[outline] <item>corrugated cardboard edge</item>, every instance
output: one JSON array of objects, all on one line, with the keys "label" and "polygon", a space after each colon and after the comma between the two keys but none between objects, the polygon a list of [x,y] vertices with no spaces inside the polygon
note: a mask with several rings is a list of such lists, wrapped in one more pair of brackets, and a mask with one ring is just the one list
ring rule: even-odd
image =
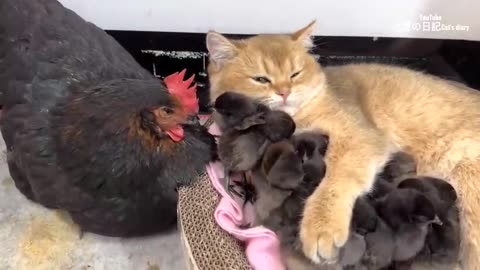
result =
[{"label": "corrugated cardboard edge", "polygon": [[[195,261],[193,255],[191,251],[191,248],[188,242],[185,237],[182,224],[181,219],[179,219],[178,224],[178,228],[180,233],[180,237],[182,244],[183,252],[185,260],[186,268],[188,270],[199,270],[198,266],[195,263]],[[179,207],[177,210],[178,215],[180,214]]]},{"label": "corrugated cardboard edge", "polygon": [[178,224],[181,235],[183,249],[186,256],[186,264],[188,269],[199,270],[244,270],[251,269],[246,258],[242,244],[218,226],[214,219],[214,212],[220,201],[220,195],[216,192],[211,184],[207,174],[206,173],[199,176],[195,182],[187,187],[182,187],[179,189],[178,216]]}]

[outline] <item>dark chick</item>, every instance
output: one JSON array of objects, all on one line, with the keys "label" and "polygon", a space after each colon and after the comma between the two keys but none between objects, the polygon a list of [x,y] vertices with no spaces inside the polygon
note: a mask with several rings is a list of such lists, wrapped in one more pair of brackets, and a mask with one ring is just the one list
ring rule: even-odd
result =
[{"label": "dark chick", "polygon": [[219,157],[228,171],[239,172],[250,170],[258,163],[266,149],[270,143],[279,141],[283,139],[288,139],[293,133],[295,129],[295,125],[290,116],[282,112],[272,111],[266,116],[262,113],[250,116],[245,119],[233,128],[225,131],[219,139],[218,146],[218,151]]},{"label": "dark chick", "polygon": [[361,265],[369,269],[375,270],[390,266],[393,260],[395,249],[395,241],[394,234],[392,230],[381,218],[376,218],[376,227],[374,231],[366,234],[364,237],[366,244],[366,249],[363,259],[362,257]]},{"label": "dark chick", "polygon": [[441,219],[448,213],[448,210],[455,206],[457,199],[457,195],[455,190],[452,185],[442,179],[431,177],[419,176],[421,177],[409,178],[402,181],[398,184],[397,188],[402,189],[414,189],[420,192],[426,196],[432,201],[437,213]]},{"label": "dark chick", "polygon": [[[328,143],[328,137],[317,133],[303,134],[293,136],[290,143],[282,142],[282,145],[288,145],[288,159],[285,155],[285,151],[280,151],[279,147],[273,145],[268,152],[264,155],[262,164],[264,172],[268,172],[269,178],[274,186],[276,182],[286,185],[284,180],[286,176],[292,175],[292,178],[298,178],[302,176],[301,182],[294,183],[295,188],[291,187],[292,193],[287,201],[287,205],[291,206],[291,216],[294,216],[296,222],[303,205],[301,202],[307,198],[315,189],[323,178],[326,172],[326,165],[324,159],[325,148]],[[311,139],[307,143],[303,144],[305,138]],[[292,155],[292,146],[296,155]],[[277,153],[283,153],[283,157]]]},{"label": "dark chick", "polygon": [[9,170],[19,190],[29,199],[45,206],[68,211],[84,231],[113,236],[133,236],[151,234],[173,228],[176,220],[177,187],[189,183],[205,170],[215,146],[214,138],[203,127],[191,122],[180,106],[181,102],[168,92],[165,85],[137,63],[111,36],[53,0],[2,0],[0,10],[1,35],[0,42],[0,61],[7,69],[0,68],[1,101],[4,111],[2,115],[1,130],[7,146]]},{"label": "dark chick", "polygon": [[328,135],[322,133],[318,131],[307,131],[300,133],[296,134],[292,137],[292,141],[298,153],[302,158],[303,160],[307,160],[311,158],[314,154],[317,155],[325,156],[328,147],[329,139]]},{"label": "dark chick", "polygon": [[389,162],[385,166],[380,176],[390,182],[396,182],[400,179],[405,179],[406,177],[416,175],[416,161],[412,156],[405,152],[398,152],[393,154]]},{"label": "dark chick", "polygon": [[[312,194],[323,178],[326,172],[326,165],[324,160],[324,156],[328,143],[328,136],[315,132],[307,132],[295,135],[290,140],[293,145],[296,156],[289,158],[296,161],[294,163],[285,159],[277,159],[277,162],[269,170],[271,176],[275,176],[270,180],[279,182],[283,181],[283,176],[293,173],[298,176],[303,172],[303,177],[301,181],[292,191],[291,195],[286,199],[282,208],[290,224],[288,233],[283,233],[285,242],[291,244],[296,243],[297,239],[299,217],[303,209],[303,202]],[[270,163],[267,153],[263,158],[264,164]],[[299,168],[298,159],[302,162]]]},{"label": "dark chick", "polygon": [[[220,96],[215,103],[215,108],[224,120],[225,129],[218,142],[218,155],[225,168],[225,173],[227,188],[229,190],[229,176],[231,172],[244,172],[253,169],[258,163],[269,144],[283,139],[287,139],[292,135],[295,130],[295,124],[289,115],[280,111],[270,111],[246,96],[239,94],[228,92]],[[232,108],[235,106],[240,106],[232,111]]]},{"label": "dark chick", "polygon": [[229,189],[230,181],[230,174],[234,172],[244,172],[253,169],[260,159],[265,150],[270,145],[268,141],[262,133],[243,130],[244,131],[234,130],[233,129],[224,132],[218,141],[218,156],[221,161],[225,169],[224,176],[226,180],[226,188]]},{"label": "dark chick", "polygon": [[259,225],[263,225],[276,232],[280,239],[283,251],[287,256],[286,261],[289,266],[295,269],[311,269],[312,265],[298,248],[298,226],[303,208],[303,203],[313,192],[323,178],[325,171],[325,164],[320,155],[312,155],[312,159],[305,163],[298,154],[294,146],[288,141],[282,141],[269,146],[262,160],[261,165],[253,171],[254,175],[253,184],[257,193],[257,199],[254,204],[256,216],[256,220]]},{"label": "dark chick", "polygon": [[303,180],[303,184],[298,188],[300,189],[304,188],[303,192],[311,192],[312,188],[318,184],[319,179],[323,178],[326,172],[326,165],[324,161],[324,156],[328,146],[328,136],[319,132],[312,131],[310,132],[305,132],[294,135],[291,140],[295,148],[297,154],[301,159],[303,163],[302,167],[305,175]]},{"label": "dark chick", "polygon": [[383,170],[377,176],[373,187],[368,196],[373,199],[377,199],[385,195],[394,190],[399,182],[403,180],[416,174],[416,165],[415,161],[412,156],[404,152],[398,152],[392,155],[390,160],[385,166]]},{"label": "dark chick", "polygon": [[[256,199],[254,206],[256,215],[256,223],[279,229],[280,227],[276,223],[281,223],[282,215],[278,214],[276,218],[271,217],[274,210],[280,210],[286,199],[301,185],[304,175],[301,159],[296,154],[295,149],[289,141],[281,141],[270,145],[266,151],[262,159],[261,165],[253,171],[253,176],[252,183],[255,187]],[[297,212],[296,208],[291,211],[285,211],[286,213]],[[283,217],[287,220],[290,215],[286,215]]]},{"label": "dark chick", "polygon": [[[226,92],[218,97],[214,102],[215,116],[215,120],[223,133],[218,142],[218,156],[224,166],[225,170],[224,174],[225,180],[226,190],[230,190],[230,173],[247,171],[255,166],[268,145],[264,135],[259,132],[250,132],[250,128],[256,126],[265,124],[265,114],[271,110],[262,104],[242,94],[234,92]],[[242,146],[247,148],[241,150]]]},{"label": "dark chick", "polygon": [[259,126],[259,131],[263,133],[267,137],[270,142],[277,142],[285,139],[289,139],[295,131],[296,125],[294,121],[290,115],[285,112],[277,110],[273,110],[265,114],[265,124]]},{"label": "dark chick", "polygon": [[268,107],[242,94],[234,92],[225,92],[216,99],[213,106],[215,110],[216,116],[215,121],[222,131],[224,131],[235,128],[242,130],[244,130],[256,124],[259,120],[258,116],[260,115],[264,117],[266,112],[271,111]]},{"label": "dark chick", "polygon": [[367,246],[365,239],[365,235],[372,233],[376,230],[377,224],[377,215],[375,210],[366,197],[361,197],[357,199],[354,207],[353,212],[349,239],[343,248],[340,250],[339,263],[343,266],[357,265],[365,255]]},{"label": "dark chick", "polygon": [[407,261],[414,257],[423,249],[430,224],[435,223],[442,224],[431,201],[419,191],[412,189],[398,189],[376,202],[377,213],[387,224],[393,231],[395,242],[395,250],[393,258],[394,261]]},{"label": "dark chick", "polygon": [[429,230],[426,240],[425,247],[419,255],[415,258],[415,262],[428,262],[433,265],[438,264],[450,264],[454,263],[458,260],[460,244],[460,235],[459,212],[458,208],[456,204],[457,197],[455,189],[447,182],[441,179],[430,177],[418,177],[416,178],[410,178],[403,181],[399,184],[398,188],[406,189],[410,188],[420,191],[431,200],[443,224],[432,224]]}]

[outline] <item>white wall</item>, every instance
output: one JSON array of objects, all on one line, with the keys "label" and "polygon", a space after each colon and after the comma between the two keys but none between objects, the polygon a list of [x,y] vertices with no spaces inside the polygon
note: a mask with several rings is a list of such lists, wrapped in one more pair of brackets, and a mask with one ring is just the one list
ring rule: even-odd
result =
[{"label": "white wall", "polygon": [[[253,34],[292,31],[307,24],[310,20],[317,19],[317,28],[315,34],[333,36],[413,37],[475,40],[480,40],[480,0],[288,0],[168,0],[59,0],[66,6],[76,11],[79,15],[105,29],[112,30],[135,30],[181,32],[204,32],[211,30],[228,33]],[[450,26],[452,30],[435,31],[424,29],[423,22],[431,27]],[[420,20],[420,15],[431,15],[441,16],[441,20],[433,21]],[[454,29],[458,26],[463,26],[464,30]]]}]

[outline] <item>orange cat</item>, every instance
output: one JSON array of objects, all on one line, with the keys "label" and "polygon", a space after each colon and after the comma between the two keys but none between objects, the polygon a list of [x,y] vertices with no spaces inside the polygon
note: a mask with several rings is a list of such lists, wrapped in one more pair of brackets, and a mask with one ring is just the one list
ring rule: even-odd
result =
[{"label": "orange cat", "polygon": [[207,36],[207,45],[210,55],[209,74],[210,78],[212,99],[227,91],[237,91],[262,100],[273,108],[282,109],[293,115],[299,128],[318,128],[330,134],[330,144],[326,159],[327,173],[322,183],[307,201],[300,230],[304,253],[315,262],[335,262],[339,250],[348,238],[352,207],[356,198],[371,189],[375,175],[388,160],[393,151],[403,150],[413,155],[418,162],[418,173],[447,177],[459,192],[463,223],[462,268],[472,270],[480,268],[480,93],[463,85],[400,67],[375,64],[354,64],[334,67],[322,68],[308,52],[312,45],[311,34],[314,27],[313,23],[291,34],[261,35],[241,40],[232,40],[212,31]]}]

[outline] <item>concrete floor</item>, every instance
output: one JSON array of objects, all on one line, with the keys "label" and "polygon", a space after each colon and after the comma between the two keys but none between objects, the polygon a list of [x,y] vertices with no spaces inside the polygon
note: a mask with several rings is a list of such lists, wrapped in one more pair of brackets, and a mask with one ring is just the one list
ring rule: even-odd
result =
[{"label": "concrete floor", "polygon": [[0,270],[62,270],[66,269],[83,270],[143,270],[172,270],[185,269],[179,235],[176,230],[168,234],[145,238],[129,239],[108,238],[86,233],[80,241],[77,227],[61,212],[48,210],[27,200],[15,187],[13,181],[10,177],[6,163],[4,139],[0,139],[0,262]]}]

